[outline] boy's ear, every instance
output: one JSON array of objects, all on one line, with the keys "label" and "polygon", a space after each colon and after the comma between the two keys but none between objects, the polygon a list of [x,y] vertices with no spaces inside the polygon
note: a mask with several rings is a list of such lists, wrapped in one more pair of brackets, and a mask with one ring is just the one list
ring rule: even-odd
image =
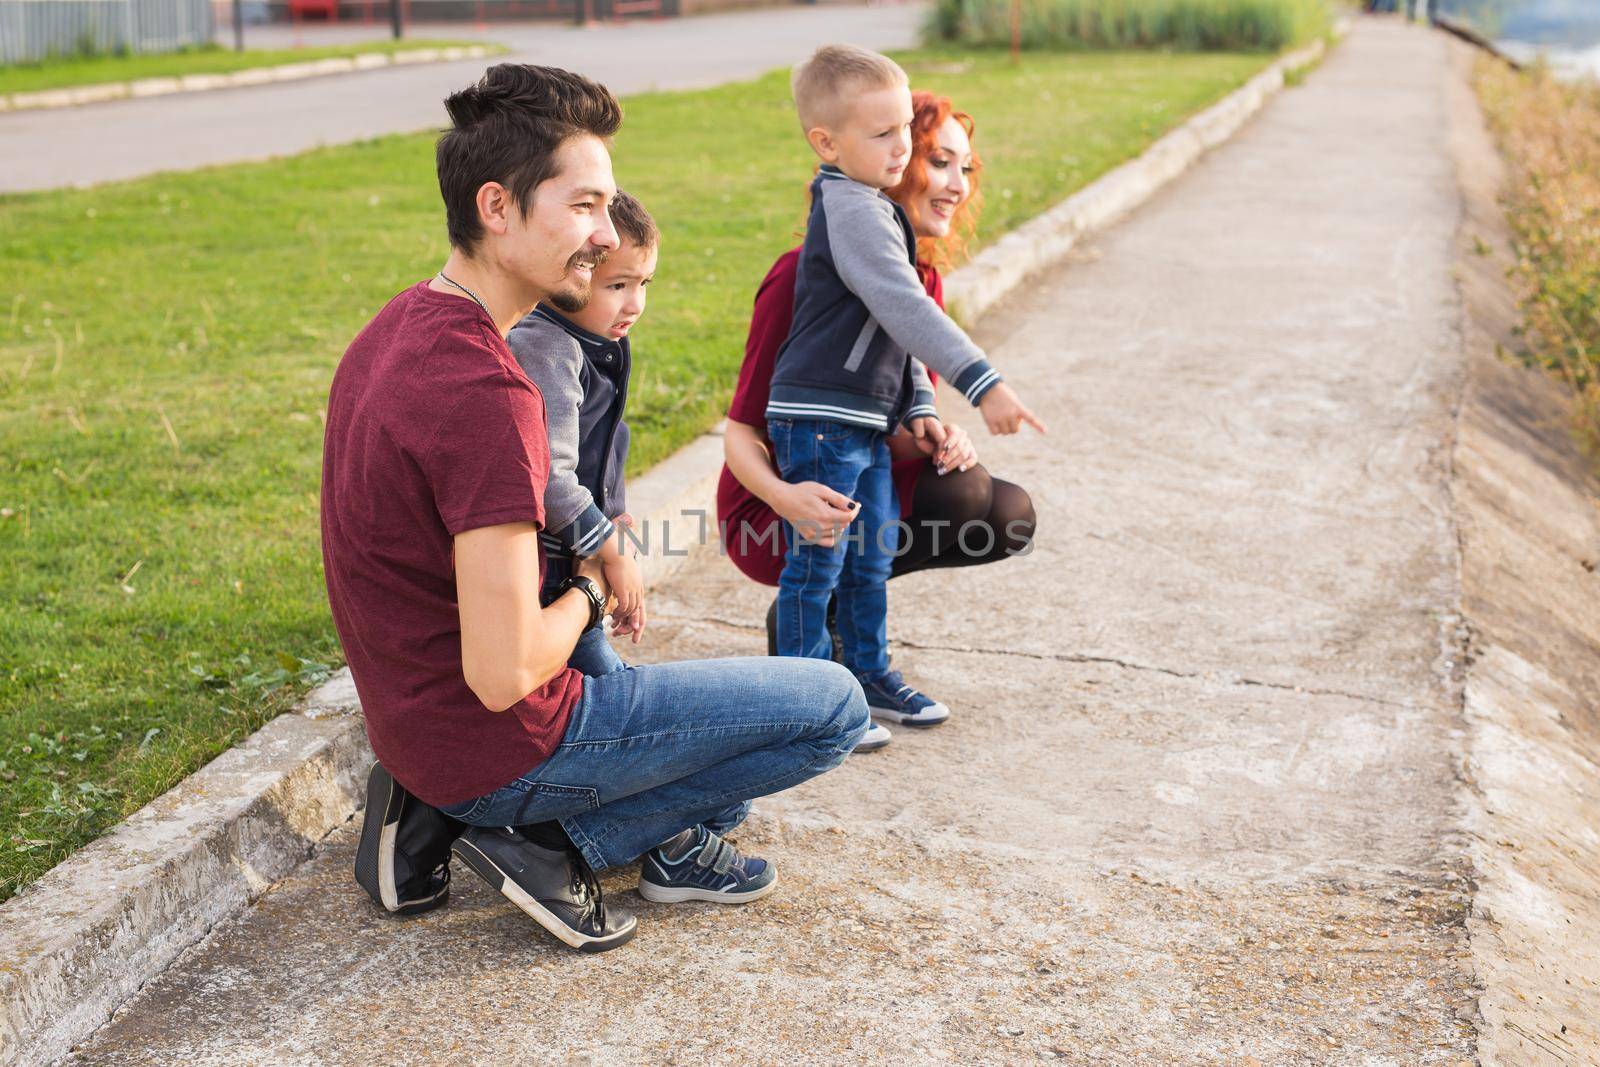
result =
[{"label": "boy's ear", "polygon": [[819,157],[826,163],[836,163],[838,156],[838,151],[830,132],[825,128],[819,126],[810,129],[805,133],[808,142]]}]

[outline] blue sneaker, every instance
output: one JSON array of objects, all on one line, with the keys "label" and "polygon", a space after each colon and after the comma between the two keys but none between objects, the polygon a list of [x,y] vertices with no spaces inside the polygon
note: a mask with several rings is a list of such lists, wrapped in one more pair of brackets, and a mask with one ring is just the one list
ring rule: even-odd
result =
[{"label": "blue sneaker", "polygon": [[874,678],[859,679],[866,697],[871,716],[906,726],[921,727],[937,725],[947,720],[950,713],[947,707],[906,684],[898,671],[891,670]]},{"label": "blue sneaker", "polygon": [[706,901],[722,903],[746,903],[767,895],[776,887],[776,871],[773,865],[762,859],[744,856],[731,844],[702,826],[697,826],[652,849],[643,856],[638,892],[646,900],[656,902]]}]

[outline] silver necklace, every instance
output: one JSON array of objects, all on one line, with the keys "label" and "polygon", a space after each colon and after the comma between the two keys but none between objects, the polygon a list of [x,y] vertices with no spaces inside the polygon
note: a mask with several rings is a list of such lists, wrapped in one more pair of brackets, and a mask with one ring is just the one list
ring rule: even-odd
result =
[{"label": "silver necklace", "polygon": [[467,295],[479,305],[492,320],[493,316],[482,299],[472,290],[450,278],[442,270],[437,274],[440,279],[460,290]]}]

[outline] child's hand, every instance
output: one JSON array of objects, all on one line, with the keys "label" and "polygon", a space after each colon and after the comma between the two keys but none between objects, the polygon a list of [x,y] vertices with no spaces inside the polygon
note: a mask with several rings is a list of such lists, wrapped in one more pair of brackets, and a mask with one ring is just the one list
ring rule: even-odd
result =
[{"label": "child's hand", "polygon": [[947,432],[939,418],[935,416],[924,416],[911,420],[908,426],[918,449],[925,455],[933,455],[944,443]]},{"label": "child's hand", "polygon": [[638,642],[644,626],[644,594],[641,574],[636,561],[630,557],[619,555],[614,558],[605,560],[603,566],[606,582],[616,599],[612,615],[615,634],[632,633],[634,643]]},{"label": "child's hand", "polygon": [[990,432],[996,435],[1008,435],[1018,432],[1022,424],[1026,423],[1042,434],[1047,432],[1044,424],[1027,408],[1023,405],[1014,390],[1006,382],[1000,382],[988,390],[983,396],[978,405]]},{"label": "child's hand", "polygon": [[614,614],[612,618],[613,626],[611,636],[618,637],[631,634],[632,643],[636,644],[640,642],[645,625],[646,612],[642,603],[635,613],[624,617]]}]

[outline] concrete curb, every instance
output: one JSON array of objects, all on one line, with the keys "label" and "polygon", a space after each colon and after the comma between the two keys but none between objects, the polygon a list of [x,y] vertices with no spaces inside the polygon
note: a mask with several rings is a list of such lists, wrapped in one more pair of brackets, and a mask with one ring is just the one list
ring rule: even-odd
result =
[{"label": "concrete curb", "polygon": [[[0,909],[0,1067],[21,1061],[49,1063],[97,1028],[123,1001],[223,918],[246,906],[307,855],[318,841],[359,809],[370,754],[348,670],[340,672],[293,713],[282,716],[131,817],[112,834],[86,847]],[[1324,52],[1321,42],[1281,58],[1222,101],[1185,122],[1146,151],[994,244],[946,280],[946,291],[953,315],[974,321],[1032,274],[1060,260],[1081,237],[1114,223],[1235,132],[1284,84],[1286,73],[1314,63]],[[714,493],[723,457],[720,424],[628,485],[646,586],[658,586],[698,553],[716,550]]]},{"label": "concrete curb", "polygon": [[1435,13],[1431,16],[1432,25],[1460,39],[1470,45],[1502,60],[1514,70],[1524,70],[1524,64],[1507,55],[1490,39],[1468,24],[1447,15]]},{"label": "concrete curb", "polygon": [[0,97],[0,111],[59,108],[180,93],[244,87],[422,63],[446,62],[485,57],[498,52],[491,47],[474,45],[413,49],[390,54],[372,53],[271,66],[255,67],[229,73],[193,74],[174,77],[160,77],[12,94]]},{"label": "concrete curb", "polygon": [[248,904],[307,856],[332,827],[344,822],[360,803],[370,755],[350,674],[342,670],[294,711],[277,718],[126,820],[114,832],[77,852],[0,909],[0,1064],[50,1062],[106,1021],[119,1005],[221,920]]},{"label": "concrete curb", "polygon": [[721,541],[716,534],[715,492],[723,461],[723,421],[627,485],[629,509],[638,521],[635,529],[642,575],[646,589],[655,587],[682,569],[690,559],[704,551],[716,550]]}]

